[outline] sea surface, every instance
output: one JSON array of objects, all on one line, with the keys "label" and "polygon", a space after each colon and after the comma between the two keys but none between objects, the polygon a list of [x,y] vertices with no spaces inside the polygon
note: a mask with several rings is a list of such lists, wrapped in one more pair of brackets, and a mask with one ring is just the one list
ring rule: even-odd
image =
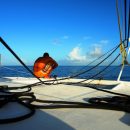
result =
[{"label": "sea surface", "polygon": [[[107,66],[100,66],[96,67],[92,66],[59,66],[52,72],[51,76],[53,77],[55,74],[57,77],[61,77],[74,76],[74,78],[79,78],[84,79],[82,78],[89,79],[89,78],[96,79],[102,79],[113,80],[117,80],[121,67],[119,66],[112,66],[107,68]],[[35,77],[27,71],[23,66],[1,66],[0,69],[0,77]],[[126,81],[130,81],[130,66],[125,66],[125,67],[122,74],[121,79],[121,80]],[[33,70],[33,68],[32,66],[28,66],[30,70]]]}]

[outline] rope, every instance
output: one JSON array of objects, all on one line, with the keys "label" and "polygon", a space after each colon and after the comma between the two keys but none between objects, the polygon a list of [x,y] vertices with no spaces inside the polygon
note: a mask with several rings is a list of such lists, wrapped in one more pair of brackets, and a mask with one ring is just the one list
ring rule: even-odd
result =
[{"label": "rope", "polygon": [[115,51],[119,48],[120,44],[117,46],[116,47],[107,57],[106,57],[99,63],[96,65],[85,71],[75,75],[63,78],[51,80],[46,80],[41,82],[43,83],[38,82],[36,83],[23,86],[20,88],[25,88],[31,86],[29,87],[33,87],[38,86],[42,84],[51,85],[51,82],[60,81],[72,78],[76,77],[80,75],[88,72],[92,70],[98,66],[111,56]]},{"label": "rope", "polygon": [[[127,46],[128,48],[128,44],[130,41],[129,42],[130,35],[129,37],[130,27],[130,7],[129,5],[129,9],[128,20],[128,29],[127,42]],[[129,4],[130,4],[130,3],[129,2]]]},{"label": "rope", "polygon": [[[117,47],[117,46],[113,48],[108,51],[94,60],[93,61],[89,63],[81,69],[79,70],[81,71],[92,64],[100,59],[109,53]],[[81,73],[79,71],[75,73],[73,73],[73,75],[77,75],[77,73]],[[70,77],[71,77],[71,76],[70,75]]]},{"label": "rope", "polygon": [[[105,90],[104,90],[90,86],[86,86],[89,84],[85,84],[87,85],[83,87],[87,87],[98,90],[99,91],[108,92],[106,93],[116,94],[117,95],[130,97],[129,95],[122,94],[109,91]],[[105,71],[111,64],[113,64],[120,55],[119,53],[114,60],[106,67],[104,69],[93,76],[90,78],[93,78],[98,75]],[[86,80],[83,80],[79,82],[73,83],[69,83],[69,85],[72,85],[84,82],[88,80],[89,79],[84,79]],[[63,83],[56,83],[59,84],[65,84]],[[25,87],[25,86],[24,85],[24,87]],[[27,86],[26,85],[26,87],[27,87]]]},{"label": "rope", "polygon": [[125,18],[124,19],[125,23],[124,21],[125,26],[124,24],[125,32],[125,39],[127,39],[127,35],[126,32],[127,34],[126,23],[127,25],[126,20],[126,0],[124,0],[124,16]]},{"label": "rope", "polygon": [[123,38],[122,33],[120,22],[120,18],[118,6],[118,0],[116,0],[116,7],[118,20],[118,24],[120,37],[120,41],[121,45],[120,43],[120,48],[122,56],[122,63],[123,65],[125,61],[127,56],[126,51],[124,46],[122,36]]},{"label": "rope", "polygon": [[[10,102],[15,102],[23,106],[24,106],[24,107],[29,109],[29,112],[23,115],[17,117],[2,119],[0,117],[0,124],[4,124],[11,123],[19,121],[26,119],[30,117],[35,113],[35,109],[30,105],[24,102],[19,98],[22,98],[20,97],[24,95],[25,96],[22,92],[22,95],[19,94],[14,95],[16,94],[6,95],[0,95],[0,108],[4,107],[4,106]],[[27,94],[25,95],[28,96],[30,99],[34,96]],[[27,99],[26,100],[27,102]]]},{"label": "rope", "polygon": [[[12,93],[14,94],[6,95],[0,94],[0,106],[1,108],[5,106],[7,103],[11,102],[15,102],[22,105],[30,110],[29,113],[25,114],[21,116],[4,119],[0,118],[0,124],[11,123],[23,120],[28,118],[34,114],[35,113],[35,109],[50,109],[67,108],[90,108],[99,109],[114,110],[121,111],[130,112],[130,97],[115,96],[111,98],[110,97],[100,98],[90,98],[87,102],[87,103],[82,102],[62,101],[58,101],[46,100],[36,99],[36,96],[35,98],[34,93],[26,93],[18,94]],[[37,105],[38,102],[38,104],[40,103],[42,105]]]},{"label": "rope", "polygon": [[[119,53],[114,60],[107,66],[102,70],[93,76],[92,75],[89,79],[91,79],[94,78],[103,72],[109,67],[111,66],[109,65],[112,65],[117,59],[120,55]],[[87,81],[88,79],[86,79],[84,80],[76,83],[79,83]]]},{"label": "rope", "polygon": [[[76,77],[78,77],[78,76],[88,72],[92,70],[98,66],[103,62],[106,61],[104,60],[108,58],[105,58],[105,59],[95,66],[91,68],[88,70],[86,70],[82,72],[78,72],[78,75],[77,72],[74,76],[74,74],[71,76],[69,76],[65,78],[57,79],[59,80],[64,80]],[[110,52],[113,51],[108,57],[115,51],[112,50],[116,50],[119,45],[115,47],[110,50],[98,58],[91,62],[87,65],[86,66],[86,67],[90,65],[104,56]],[[56,79],[57,80],[51,80],[47,81],[49,80],[45,81],[41,81],[44,82],[49,82],[53,81],[54,82],[58,80]],[[22,72],[20,71],[14,70],[14,71],[24,73],[26,72]],[[13,71],[13,70],[14,69],[12,69],[5,67],[3,67],[9,69]],[[37,84],[38,83],[39,85],[39,82],[35,83]],[[28,72],[27,74],[29,74]],[[43,82],[42,84],[44,84]],[[32,85],[33,85],[33,84],[32,83]],[[35,84],[34,85],[35,87]],[[47,85],[47,84],[46,83],[46,85]],[[29,84],[29,86],[30,86],[30,85]]]},{"label": "rope", "polygon": [[[51,82],[60,81],[72,78],[74,78],[80,75],[88,72],[92,70],[98,66],[111,56],[115,51],[119,48],[120,44],[117,46],[116,47],[108,56],[104,58],[101,62],[87,70],[85,70],[85,71],[75,75],[63,78],[58,79],[54,80],[56,79],[52,80],[47,80],[41,82],[47,85],[51,85],[52,84],[48,82]],[[42,83],[38,82],[33,84],[22,86],[22,88],[25,88],[29,86],[34,87],[32,86],[42,85],[40,84]]]},{"label": "rope", "polygon": [[41,80],[33,74],[33,73],[25,64],[17,55],[7,44],[0,36],[0,41],[12,54],[25,68],[37,79],[42,83],[42,80]]},{"label": "rope", "polygon": [[[16,122],[16,121],[20,121],[24,119],[28,118],[34,114],[36,109],[42,108],[43,109],[48,109],[67,108],[88,108],[105,109],[121,111],[129,112],[130,114],[130,96],[128,95],[114,92],[94,87],[96,86],[91,87],[86,85],[85,87],[88,87],[99,91],[106,92],[111,94],[118,95],[118,96],[109,97],[101,98],[90,98],[87,102],[87,103],[82,102],[56,101],[46,100],[36,99],[35,94],[30,92],[32,87],[35,86],[41,85],[42,84],[46,84],[50,85],[51,83],[48,82],[63,80],[79,76],[80,75],[92,70],[98,66],[111,56],[117,49],[120,45],[121,53],[124,53],[125,53],[124,47],[122,43],[122,34],[120,26],[120,21],[118,7],[118,3],[116,2],[117,13],[118,17],[118,23],[119,27],[120,37],[121,44],[116,47],[112,52],[99,63],[93,67],[85,71],[75,75],[65,78],[47,81],[43,81],[36,77],[40,82],[39,82],[25,86],[19,87],[11,87],[13,88],[3,87],[1,85],[0,92],[0,108],[4,107],[7,103],[11,102],[15,102],[22,105],[30,110],[27,114],[17,117],[10,118],[6,119],[0,119],[0,124]],[[0,36],[0,40],[2,43],[15,57],[31,74],[35,76],[32,72],[24,63],[14,52],[3,40]],[[109,66],[115,62],[120,55],[119,53],[112,62],[102,70],[97,73],[90,78],[94,78],[106,70]],[[19,92],[8,92],[8,90],[9,90],[21,89],[29,87],[27,91]],[[41,105],[37,105],[37,103],[41,103]],[[81,82],[83,82],[89,79],[86,79]],[[129,28],[128,30],[128,35],[129,33]],[[82,83],[80,82],[82,81],[78,82],[76,83]],[[130,22],[129,25],[130,27]],[[125,56],[124,54],[122,55]],[[123,51],[122,49],[123,47]]]},{"label": "rope", "polygon": [[120,44],[122,41],[122,34],[121,30],[120,19],[118,6],[118,0],[116,0],[116,8],[117,12],[118,24],[120,37]]}]

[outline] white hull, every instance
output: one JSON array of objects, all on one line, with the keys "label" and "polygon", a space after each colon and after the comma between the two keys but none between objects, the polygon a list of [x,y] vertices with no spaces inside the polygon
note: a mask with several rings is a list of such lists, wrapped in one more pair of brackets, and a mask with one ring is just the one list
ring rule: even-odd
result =
[{"label": "white hull", "polygon": [[[99,109],[79,108],[64,108],[60,109],[37,109],[36,113],[31,117],[22,121],[16,122],[17,123],[4,124],[0,125],[0,129],[3,130],[57,130],[106,130],[104,129],[111,130],[129,130],[130,128],[130,114],[122,111],[106,110]],[[33,92],[35,93],[36,97],[41,99],[48,100],[58,100],[77,101],[86,102],[87,98],[96,97],[100,97],[104,96],[108,97],[113,95],[106,93],[97,91],[90,88],[73,85],[66,85],[61,84],[57,85],[41,85],[32,89]],[[0,113],[1,117],[5,117],[18,115],[27,111],[26,109],[16,103],[10,103],[5,107],[1,109],[0,108]],[[103,81],[95,81],[95,84],[102,84],[111,85],[115,85],[115,86],[112,90],[112,91],[117,92],[119,92],[130,95],[130,82],[122,82],[102,80]],[[32,78],[17,78],[13,77],[15,78],[9,78],[1,79],[0,83],[6,85],[4,84],[11,86],[18,86],[37,82],[37,80]],[[82,79],[68,79],[70,80],[66,80],[66,82],[76,82]]]}]

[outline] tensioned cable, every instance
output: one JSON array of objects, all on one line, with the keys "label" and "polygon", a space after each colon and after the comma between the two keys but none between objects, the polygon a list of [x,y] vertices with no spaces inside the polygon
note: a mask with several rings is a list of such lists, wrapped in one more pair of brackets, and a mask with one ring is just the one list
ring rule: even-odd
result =
[{"label": "tensioned cable", "polygon": [[124,24],[125,32],[125,40],[127,37],[127,33],[126,35],[127,32],[126,23],[127,25],[126,20],[126,0],[124,0],[124,15],[125,19],[124,17],[124,22],[125,26]]},{"label": "tensioned cable", "polygon": [[[119,53],[114,60],[107,66],[102,70],[98,72],[98,73],[93,76],[92,75],[89,79],[93,79],[94,78],[103,72],[109,67],[110,67],[110,65],[114,63],[120,55]],[[79,83],[84,82],[88,80],[88,79],[84,79],[86,80],[83,80],[79,82],[76,83]]]},{"label": "tensioned cable", "polygon": [[[79,73],[79,71],[81,71],[85,68],[89,66],[95,62],[100,59],[106,55],[114,49],[117,47],[115,47],[111,49],[107,52],[102,55],[91,62],[89,63],[78,71],[78,72],[73,73],[74,76],[76,74]],[[1,66],[1,68],[3,68],[17,72],[27,74],[29,75],[30,73],[25,72],[16,70],[17,69],[12,69],[8,67],[4,66]]]},{"label": "tensioned cable", "polygon": [[81,71],[85,69],[85,68],[89,66],[103,57],[109,53],[114,49],[118,46],[115,47],[111,49],[107,52],[97,58],[91,62],[87,64],[87,65],[82,68],[77,72],[73,73],[73,75],[77,75],[77,73],[81,73],[79,71]]},{"label": "tensioned cable", "polygon": [[[58,79],[54,80],[56,79],[52,80],[46,80],[41,82],[43,83],[39,82],[35,83],[23,86],[16,88],[18,87],[9,88],[12,89],[23,89],[27,87],[33,87],[38,86],[42,84],[46,84],[50,85],[51,84],[47,82],[50,82],[59,81],[68,79],[76,77],[81,74],[76,74],[78,75],[75,75],[68,77]],[[95,68],[103,62],[108,58],[117,50],[120,45],[120,43],[117,47],[116,45],[116,48],[106,57],[99,63],[95,66],[94,66],[91,68],[81,73],[82,74],[90,71]]]},{"label": "tensioned cable", "polygon": [[120,42],[122,42],[122,34],[121,30],[120,19],[118,6],[118,0],[116,0],[116,8],[117,12],[118,24],[120,37]]},{"label": "tensioned cable", "polygon": [[[112,92],[112,91],[104,90],[99,88],[97,88],[93,86],[87,86],[88,84],[85,85],[85,86],[82,87],[88,87],[88,88],[91,88],[100,91],[106,92],[111,94],[115,94],[120,96],[130,97],[129,95],[126,95],[126,94],[116,93],[116,92]],[[118,57],[120,56],[120,54],[117,55],[116,58],[110,64],[101,71],[90,78],[93,78],[106,70],[106,69],[117,60]],[[76,83],[70,83],[69,85],[77,84],[77,83],[80,83],[86,81],[86,80],[84,80],[79,82],[76,82]],[[57,83],[57,84],[62,84],[62,83]],[[87,79],[87,80],[89,80]]]},{"label": "tensioned cable", "polygon": [[[118,4],[118,0],[116,0],[116,9],[117,11],[118,25],[120,37],[120,41],[124,41],[127,40],[127,44],[125,46],[126,49],[128,46],[129,33],[130,19],[129,21],[130,17],[129,19],[130,15],[130,5],[129,0],[124,0],[124,4],[123,2],[124,6],[124,12],[123,10],[124,14],[124,17],[121,19],[123,19],[124,27],[124,38],[122,34],[123,32],[122,33],[123,29],[122,31],[121,28],[120,18]],[[127,18],[128,16],[128,20]]]},{"label": "tensioned cable", "polygon": [[129,40],[129,36],[130,24],[130,1],[128,1],[126,5],[127,8],[126,9],[128,8],[128,12],[127,17],[128,17],[127,22],[128,20],[126,32],[128,34],[126,35],[127,41],[127,48],[128,46]]},{"label": "tensioned cable", "polygon": [[[112,52],[99,63],[91,68],[83,72],[72,76],[59,79],[55,80],[47,80],[42,82],[45,83],[55,81],[59,81],[68,79],[73,78],[85,73],[90,71],[97,67],[98,66],[108,58],[117,50],[120,45],[120,43]],[[39,85],[41,83],[37,82],[36,84]],[[27,85],[25,86],[23,86],[23,88],[29,86]],[[35,85],[35,84],[31,84],[34,85]],[[39,84],[37,84],[37,83],[38,83]]]},{"label": "tensioned cable", "polygon": [[[115,47],[111,49],[107,52],[93,61],[89,63],[89,64],[84,67],[84,68],[90,65],[96,61],[103,57],[110,52],[116,48],[118,46]],[[72,78],[76,77],[80,75],[86,73],[86,71],[81,72],[83,73],[79,72],[78,71],[74,76],[74,74],[71,76],[69,76],[66,78],[65,79]],[[87,72],[89,71],[91,70],[87,70]],[[49,82],[51,81],[53,80],[49,80]],[[91,71],[93,69],[92,67]],[[63,79],[64,81],[64,78],[62,78]],[[78,75],[76,74],[78,73]],[[94,66],[94,68],[95,68],[95,67]],[[8,68],[7,67],[7,69],[8,69]],[[12,68],[12,70],[13,70],[13,69]],[[14,71],[15,71],[15,70],[14,69]],[[17,70],[16,69],[16,71],[17,71]]]},{"label": "tensioned cable", "polygon": [[109,55],[96,65],[89,69],[76,75],[70,77],[73,77],[71,78],[76,77],[80,75],[83,74],[92,70],[98,66],[111,56],[118,48],[118,45]]},{"label": "tensioned cable", "polygon": [[[25,66],[26,66],[21,60],[11,49],[3,40],[1,37],[0,41],[1,39],[3,44],[4,42],[4,44],[13,54],[20,62],[21,63]],[[70,76],[69,78],[77,77],[79,75],[74,75],[76,76]],[[38,78],[39,80],[43,82],[43,81]],[[118,8],[117,6],[117,10],[118,12]],[[92,69],[93,68],[89,69],[92,70]],[[85,72],[81,73],[82,74]],[[118,16],[119,16],[119,15],[118,14]],[[99,64],[98,63],[98,65],[99,65]],[[95,67],[94,66],[94,68],[95,68]],[[26,67],[26,69],[27,69],[27,68]],[[29,70],[30,70],[30,69],[29,68]],[[88,73],[88,70],[87,71]],[[31,72],[32,74],[32,71]],[[65,79],[66,79],[66,78],[65,77]],[[60,79],[59,78],[59,80],[60,80]],[[44,82],[45,84],[45,81]],[[49,80],[49,82],[50,82],[50,81]]]},{"label": "tensioned cable", "polygon": [[7,44],[0,36],[0,42],[10,51],[13,55],[25,68],[37,79],[42,83],[42,80],[35,76],[33,73],[25,64],[17,55]]},{"label": "tensioned cable", "polygon": [[[101,89],[93,86],[87,86],[87,84],[82,87],[86,87],[94,89],[100,91],[106,92],[112,94],[114,94],[122,96],[130,97],[130,95],[123,94],[110,91]],[[103,70],[91,77],[92,78],[93,78],[101,73],[105,70],[113,63],[115,62],[120,55],[119,53],[114,60],[109,64],[109,66],[105,67]],[[74,83],[67,84],[70,85],[81,83],[88,80],[89,79],[87,79]]]},{"label": "tensioned cable", "polygon": [[[74,96],[73,96],[69,98],[66,99],[71,99],[83,96],[84,95],[88,94],[88,92],[81,94]],[[108,71],[108,73],[103,74],[103,75],[107,76],[105,75],[109,75],[107,74],[112,71],[114,70],[119,68],[118,67],[122,66],[120,65],[118,66],[117,66],[112,69]],[[86,86],[90,86],[91,84],[89,83],[91,83],[96,79],[90,79],[92,80],[84,84]],[[101,84],[94,84],[94,87],[99,87],[97,86]],[[100,83],[101,77],[100,77],[95,80],[99,80]],[[80,83],[79,86],[83,86],[84,85],[80,85]],[[98,91],[93,91],[96,92]],[[89,92],[92,93],[94,92]],[[78,84],[77,84],[77,85],[78,85]]]},{"label": "tensioned cable", "polygon": [[[70,82],[68,83],[69,85],[74,84],[78,84],[89,80],[92,79],[90,82],[96,79],[93,79],[103,72],[105,72],[107,68],[111,66],[120,55],[120,53],[112,62],[103,69],[94,75],[90,77],[89,77],[86,79],[82,80],[78,82],[72,83]],[[100,78],[100,77],[99,76],[99,78]],[[59,84],[60,84],[60,83],[59,82]]]},{"label": "tensioned cable", "polygon": [[[130,112],[130,96],[124,94],[120,94],[113,92],[108,91],[106,90],[102,90],[98,88],[94,87],[91,87],[91,88],[105,92],[110,92],[108,93],[119,95],[124,97],[119,97],[105,98],[93,98],[88,101],[89,103],[76,102],[60,101],[51,101],[36,99],[33,93],[13,93],[9,95],[0,95],[0,107],[2,107],[8,103],[9,102],[17,102],[26,107],[29,108],[30,112],[30,113],[27,114],[20,117],[17,117],[5,119],[0,119],[0,123],[8,123],[16,121],[19,121],[29,117],[34,114],[35,110],[35,108],[51,109],[60,108],[98,108],[116,110]],[[55,103],[51,105],[37,105],[33,104],[33,101],[40,103]],[[107,68],[113,63],[114,63],[120,54],[106,67]],[[42,83],[42,82],[38,83],[36,84],[38,85]],[[99,75],[102,71],[103,72],[103,70],[99,72]],[[87,85],[86,87],[88,87]],[[59,104],[60,102],[60,106]]]},{"label": "tensioned cable", "polygon": [[[108,58],[109,57],[106,58],[94,67],[90,68],[90,69],[77,75],[71,76],[69,78],[77,77],[77,76],[87,72],[91,70],[100,64],[106,59]],[[7,46],[9,45],[6,45],[6,46],[11,52],[13,51]],[[67,78],[57,79],[59,80],[68,79],[68,76]],[[16,56],[15,57],[19,59],[15,53],[14,52],[12,53]],[[44,83],[47,82],[48,82],[48,81],[44,81]],[[56,80],[51,80],[51,81],[55,81]],[[39,85],[38,82],[37,84]],[[112,54],[112,53],[111,52],[111,54]],[[20,61],[20,63],[21,63],[21,62]],[[42,82],[43,84],[43,81]],[[50,82],[50,81],[49,81],[49,82]]]},{"label": "tensioned cable", "polygon": [[[104,70],[108,68],[108,66],[104,69],[98,73],[90,78],[93,78],[103,72]],[[109,65],[110,66],[119,57],[120,54]],[[113,93],[113,94],[118,94],[118,93],[113,93],[113,92],[110,92],[110,93]],[[119,95],[124,96],[124,94],[119,94]],[[82,81],[83,82],[87,80]],[[14,87],[15,89],[16,87]],[[127,96],[126,94],[125,96]],[[114,51],[115,51],[117,48]],[[93,87],[90,87],[93,88]],[[102,90],[105,91],[105,90]],[[110,55],[112,54],[112,53]],[[101,90],[99,89],[99,90]],[[114,52],[113,53],[114,53]],[[107,58],[107,57],[106,57]],[[87,79],[88,80],[88,79]],[[80,82],[81,83],[81,82]],[[27,87],[27,86],[26,86]],[[95,87],[94,87],[95,88]],[[13,89],[13,88],[12,88]],[[108,91],[109,92],[109,91]]]},{"label": "tensioned cable", "polygon": [[[38,82],[37,85],[40,85]],[[109,92],[112,93],[113,93],[113,92]],[[15,86],[14,88],[16,88]],[[113,51],[113,53],[114,53],[114,52]],[[111,54],[110,53],[110,55],[111,55]],[[97,76],[97,75],[96,74],[96,76]],[[35,85],[36,85],[36,84],[35,83]],[[26,85],[26,87],[27,87],[27,86]],[[12,87],[12,89],[13,89],[13,88]],[[104,91],[104,90],[103,89],[103,91]],[[114,94],[115,94],[116,93],[114,93]],[[121,95],[122,95],[122,94],[121,93]],[[124,94],[123,95],[124,97]],[[125,96],[126,96],[126,95],[125,94]]]},{"label": "tensioned cable", "polygon": [[[129,34],[130,30],[130,5],[129,6],[129,7],[128,11],[129,9],[128,20],[128,29],[127,42],[127,47],[128,45],[129,41],[130,43],[129,39],[130,41],[129,37],[130,38]],[[129,4],[130,3],[127,3]]]},{"label": "tensioned cable", "polygon": [[[8,89],[12,90],[19,89],[23,89],[28,87],[32,87],[41,85],[42,84],[47,84],[45,83],[55,81],[59,80],[57,81],[62,80],[73,78],[77,76],[78,75],[74,75],[74,76],[63,78],[55,80],[50,80],[42,81],[42,83],[40,82],[35,83],[23,86],[19,87],[11,87]],[[118,46],[114,47],[114,50],[112,49],[113,50],[108,56],[104,59],[103,59],[102,63],[106,59],[112,55],[112,53],[114,53],[120,45],[120,43]],[[92,69],[91,67],[88,71],[87,69],[87,72],[93,69],[94,68],[95,68],[94,66]],[[97,66],[101,64],[100,62]],[[84,71],[84,73],[85,73],[85,72]]]},{"label": "tensioned cable", "polygon": [[[129,95],[126,95],[126,94],[116,93],[116,92],[108,91],[108,90],[103,90],[99,88],[93,87],[92,86],[87,86],[88,85],[88,83],[87,84],[85,84],[85,86],[82,87],[88,87],[89,88],[95,89],[99,91],[103,91],[103,92],[106,92],[112,94],[120,95],[120,96],[126,96],[126,97],[130,97]],[[120,56],[120,54],[117,55],[116,58],[106,67],[103,70],[93,76],[91,78],[94,78],[96,76],[102,73],[102,72],[104,72],[110,65],[113,64],[117,59]],[[76,82],[76,83],[68,83],[68,85],[73,85],[73,84],[77,84],[88,80],[88,79],[83,80],[79,82]],[[62,84],[62,83],[57,83],[57,84]],[[89,79],[91,79],[89,78]],[[91,81],[90,81],[91,82]]]}]

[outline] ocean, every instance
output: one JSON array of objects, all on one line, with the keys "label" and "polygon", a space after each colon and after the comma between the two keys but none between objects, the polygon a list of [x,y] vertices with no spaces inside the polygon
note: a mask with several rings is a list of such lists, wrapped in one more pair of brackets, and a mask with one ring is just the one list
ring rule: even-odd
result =
[{"label": "ocean", "polygon": [[[83,79],[83,78],[87,79],[91,78],[98,79],[113,80],[117,80],[120,70],[121,67],[117,66],[112,66],[108,68],[105,67],[107,66],[99,66],[95,68],[90,71],[87,70],[89,70],[94,67],[92,66],[63,66],[59,66],[52,72],[51,76],[57,75],[57,77],[64,77],[77,75],[79,75],[74,78],[78,78]],[[0,77],[35,77],[27,71],[23,66],[1,66],[0,69]],[[121,79],[121,80],[126,81],[130,81],[130,66],[125,66],[125,67],[122,74]],[[32,66],[28,66],[31,71],[33,68]],[[87,72],[80,75],[80,73],[85,72],[83,71],[87,71]]]}]

